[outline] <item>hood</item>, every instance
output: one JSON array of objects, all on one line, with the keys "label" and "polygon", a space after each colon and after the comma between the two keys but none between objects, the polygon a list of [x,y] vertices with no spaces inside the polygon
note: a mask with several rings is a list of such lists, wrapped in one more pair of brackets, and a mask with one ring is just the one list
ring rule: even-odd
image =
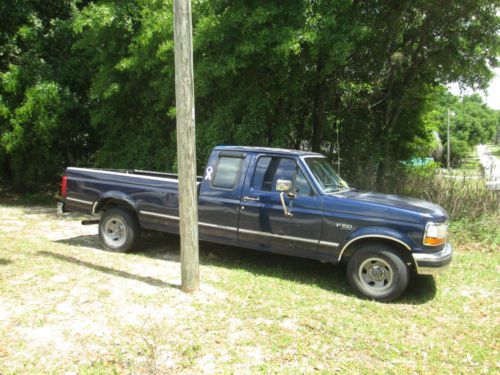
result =
[{"label": "hood", "polygon": [[440,206],[424,200],[389,194],[384,194],[373,192],[367,192],[354,190],[350,190],[337,195],[351,200],[369,203],[390,208],[394,208],[400,210],[409,211],[413,213],[418,213],[439,222],[446,221],[448,218],[446,211]]}]

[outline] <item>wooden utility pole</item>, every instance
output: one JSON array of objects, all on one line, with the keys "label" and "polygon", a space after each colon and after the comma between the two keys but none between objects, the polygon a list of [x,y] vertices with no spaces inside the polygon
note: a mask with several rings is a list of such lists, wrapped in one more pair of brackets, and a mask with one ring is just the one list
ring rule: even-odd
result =
[{"label": "wooden utility pole", "polygon": [[450,167],[450,111],[451,110],[447,109],[447,168],[449,171]]},{"label": "wooden utility pole", "polygon": [[196,167],[195,136],[194,76],[193,71],[192,32],[191,0],[174,0],[174,33],[175,55],[175,81],[176,103],[177,154],[179,178],[179,209],[181,253],[181,289],[186,292],[193,292],[199,290],[199,252],[198,229],[198,217]]}]

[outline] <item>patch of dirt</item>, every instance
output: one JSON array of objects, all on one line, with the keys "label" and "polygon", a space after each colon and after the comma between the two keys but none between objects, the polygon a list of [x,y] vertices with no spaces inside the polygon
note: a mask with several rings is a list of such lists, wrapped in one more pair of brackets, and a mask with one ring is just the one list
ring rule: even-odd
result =
[{"label": "patch of dirt", "polygon": [[[148,243],[152,242],[154,254],[133,254],[115,253],[104,250],[99,243],[96,225],[83,226],[79,223],[84,217],[73,213],[57,215],[54,208],[42,207],[29,208],[12,206],[0,208],[2,223],[0,234],[17,246],[16,238],[26,241],[27,246],[20,249],[10,267],[11,277],[0,280],[0,332],[0,341],[8,340],[10,347],[0,359],[0,373],[5,369],[22,372],[26,363],[34,363],[32,368],[47,371],[64,368],[74,371],[84,364],[92,364],[97,360],[124,350],[120,356],[129,368],[145,369],[140,364],[141,355],[147,359],[152,355],[147,351],[138,356],[137,350],[144,350],[142,336],[147,337],[146,326],[167,320],[171,325],[187,313],[196,311],[192,304],[222,303],[226,294],[205,284],[197,294],[185,294],[179,290],[180,270],[178,253],[164,252],[168,246],[157,239],[145,239]],[[159,363],[166,369],[175,366],[174,356],[168,351],[160,351]],[[23,289],[15,303],[9,297],[9,291]]]}]

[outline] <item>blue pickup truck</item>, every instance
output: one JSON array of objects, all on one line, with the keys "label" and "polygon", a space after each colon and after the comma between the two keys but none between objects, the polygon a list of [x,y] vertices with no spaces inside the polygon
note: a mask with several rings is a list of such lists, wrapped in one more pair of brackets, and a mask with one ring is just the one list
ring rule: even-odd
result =
[{"label": "blue pickup truck", "polygon": [[[221,146],[214,148],[202,177],[198,177],[199,235],[202,240],[335,263],[345,262],[349,283],[359,294],[380,301],[390,301],[399,297],[406,289],[411,273],[432,274],[446,268],[452,260],[452,246],[447,242],[448,218],[444,209],[426,201],[352,189],[335,172],[328,159],[318,153],[257,147]],[[174,233],[179,232],[178,199],[178,180],[175,174],[133,170],[106,170],[68,167],[62,180],[60,210],[99,215],[99,235],[103,246],[115,250],[127,251],[133,249],[140,237],[141,228]]]}]

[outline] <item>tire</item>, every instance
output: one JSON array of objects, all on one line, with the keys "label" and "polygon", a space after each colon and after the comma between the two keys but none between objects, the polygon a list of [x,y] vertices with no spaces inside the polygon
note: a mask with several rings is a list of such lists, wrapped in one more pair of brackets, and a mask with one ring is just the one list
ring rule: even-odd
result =
[{"label": "tire", "polygon": [[354,253],[347,265],[347,277],[350,285],[354,288],[356,292],[365,297],[382,302],[388,302],[397,299],[406,290],[409,279],[409,270],[403,259],[390,247],[378,244],[364,246],[356,251]]},{"label": "tire", "polygon": [[115,207],[105,211],[102,216],[99,223],[99,235],[101,243],[104,247],[110,250],[127,252],[133,249],[136,245],[140,237],[140,226],[137,218],[134,213],[122,208]]}]

